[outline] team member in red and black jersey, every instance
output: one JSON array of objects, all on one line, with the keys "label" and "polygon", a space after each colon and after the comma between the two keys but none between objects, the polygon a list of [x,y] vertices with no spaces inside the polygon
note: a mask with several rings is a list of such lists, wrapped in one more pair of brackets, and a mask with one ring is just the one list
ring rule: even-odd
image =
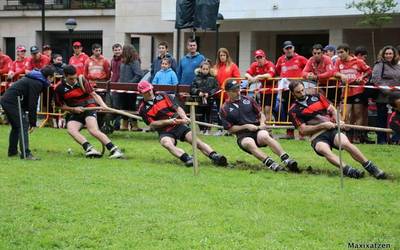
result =
[{"label": "team member in red and black jersey", "polygon": [[97,122],[97,115],[96,111],[84,111],[83,108],[88,107],[94,107],[98,105],[107,109],[107,106],[101,98],[101,97],[96,94],[91,86],[88,82],[84,81],[82,85],[77,79],[77,75],[75,67],[71,65],[64,66],[64,79],[60,84],[56,86],[55,91],[62,110],[68,111],[72,113],[67,122],[67,129],[69,134],[82,146],[86,153],[86,157],[101,157],[101,155],[88,141],[79,131],[80,131],[85,124],[90,134],[99,140],[110,152],[109,158],[119,158],[123,157],[123,154],[118,147],[114,145],[106,135],[100,131]]},{"label": "team member in red and black jersey", "polygon": [[273,152],[281,158],[282,162],[289,170],[298,172],[297,162],[289,158],[289,155],[285,152],[277,141],[270,137],[266,130],[265,120],[266,120],[265,116],[261,111],[260,106],[250,97],[240,95],[240,83],[234,80],[228,80],[225,85],[225,89],[230,99],[226,101],[220,111],[220,118],[225,129],[232,133],[236,134],[237,138],[237,143],[241,149],[248,153],[253,155],[269,168],[275,171],[281,171],[285,169],[281,166],[263,152],[260,147],[270,146]]},{"label": "team member in red and black jersey", "polygon": [[[139,109],[139,113],[142,117],[145,123],[149,125],[159,133],[160,143],[164,147],[173,155],[185,163],[188,167],[193,166],[193,161],[192,157],[185,153],[183,149],[176,147],[177,140],[185,141],[192,144],[192,135],[190,127],[186,126],[191,121],[186,115],[183,109],[176,103],[172,97],[164,93],[154,94],[152,85],[148,81],[143,81],[138,84],[138,90],[143,97],[143,101],[140,104]],[[198,139],[197,140],[197,147],[205,155],[211,159],[214,164],[221,166],[227,166],[227,159],[213,150],[210,146]]]},{"label": "team member in red and black jersey", "polygon": [[[332,152],[332,147],[337,148],[339,147],[339,137],[335,128],[336,126],[336,120],[335,118],[336,110],[323,95],[306,95],[304,86],[301,81],[292,81],[289,86],[289,88],[296,100],[290,109],[289,114],[292,122],[295,127],[298,128],[301,134],[311,136],[311,145],[317,154],[324,157],[332,164],[338,167],[340,167],[339,157]],[[341,147],[348,152],[349,152],[353,159],[357,161],[372,175],[378,179],[384,179],[386,174],[365,157],[359,149],[351,143],[345,134],[341,133]],[[346,164],[343,170],[344,175],[354,178],[361,178],[364,176],[364,172],[356,169]]]}]

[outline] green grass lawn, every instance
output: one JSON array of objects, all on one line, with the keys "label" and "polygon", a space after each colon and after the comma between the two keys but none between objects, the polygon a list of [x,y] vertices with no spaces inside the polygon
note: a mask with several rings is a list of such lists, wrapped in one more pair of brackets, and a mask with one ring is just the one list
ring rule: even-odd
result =
[{"label": "green grass lawn", "polygon": [[[299,174],[277,173],[260,169],[260,164],[252,157],[238,149],[234,137],[202,137],[214,148],[227,156],[233,168],[215,168],[205,156],[200,156],[200,176],[194,176],[192,168],[186,168],[159,145],[156,134],[150,133],[116,132],[111,136],[114,142],[124,150],[127,160],[85,159],[81,148],[67,134],[65,130],[37,129],[31,136],[31,149],[42,161],[32,162],[6,157],[9,126],[0,126],[0,249],[86,248],[135,249],[347,249],[349,243],[390,243],[392,249],[400,249],[400,177],[399,146],[360,145],[361,150],[380,167],[391,175],[391,180],[378,181],[369,176],[361,180],[344,178],[344,190],[340,190],[340,179],[337,170],[315,154],[307,141],[280,141],[285,150],[298,160],[302,169],[312,166],[313,171]],[[345,154],[345,160],[354,166],[361,167]],[[180,143],[186,150],[190,150],[190,145]],[[68,148],[72,148],[72,155],[67,153]],[[98,149],[100,144],[92,140]]]}]

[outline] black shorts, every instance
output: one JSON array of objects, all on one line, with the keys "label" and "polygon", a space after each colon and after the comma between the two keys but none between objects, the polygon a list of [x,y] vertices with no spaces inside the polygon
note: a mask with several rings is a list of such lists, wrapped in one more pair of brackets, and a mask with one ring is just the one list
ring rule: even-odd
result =
[{"label": "black shorts", "polygon": [[367,96],[363,93],[360,93],[362,94],[358,94],[353,96],[348,96],[347,99],[347,104],[359,104],[368,105],[368,100]]},{"label": "black shorts", "polygon": [[322,156],[316,149],[316,144],[319,142],[324,142],[329,145],[331,149],[333,148],[337,149],[339,148],[334,145],[334,139],[338,131],[335,129],[332,129],[328,130],[319,135],[311,141],[311,145],[314,150],[318,155]]},{"label": "black shorts", "polygon": [[185,138],[186,134],[190,132],[192,130],[186,125],[179,125],[169,131],[159,131],[159,137],[160,141],[163,137],[170,137],[174,139],[175,139],[175,145],[177,144],[177,140],[184,141],[185,141]]},{"label": "black shorts", "polygon": [[259,132],[262,130],[258,130],[254,132],[246,132],[240,133],[236,135],[237,137],[237,143],[240,148],[244,151],[250,154],[253,154],[250,152],[241,145],[242,140],[247,137],[252,138],[255,142],[258,148],[259,147],[266,147],[266,145],[259,145],[257,141],[257,137],[258,133]]},{"label": "black shorts", "polygon": [[91,111],[84,111],[84,112],[79,114],[73,113],[71,113],[66,119],[68,124],[69,121],[76,121],[82,123],[84,125],[86,124],[86,120],[85,122],[86,117],[92,116],[93,117],[97,119],[97,112],[93,110],[89,110]]}]

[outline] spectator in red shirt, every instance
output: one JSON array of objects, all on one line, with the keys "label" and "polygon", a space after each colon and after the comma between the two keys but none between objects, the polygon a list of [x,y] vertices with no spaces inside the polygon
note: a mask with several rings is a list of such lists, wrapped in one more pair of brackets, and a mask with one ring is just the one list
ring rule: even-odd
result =
[{"label": "spectator in red shirt", "polygon": [[[258,83],[267,80],[268,78],[272,78],[275,74],[275,68],[274,64],[270,61],[266,59],[265,51],[259,49],[254,52],[255,62],[252,63],[246,72],[245,76],[248,80],[249,86],[253,83]],[[270,116],[271,111],[271,107],[273,107],[276,97],[272,98],[272,91],[263,91],[261,98],[261,104],[264,105],[264,113],[266,117],[266,121],[272,121],[272,116]],[[261,87],[267,87],[272,88],[272,85],[267,85],[265,84]]]},{"label": "spectator in red shirt", "polygon": [[73,44],[73,46],[74,54],[70,57],[69,62],[69,64],[74,66],[76,69],[77,74],[78,76],[84,74],[84,67],[86,60],[90,57],[83,52],[82,51],[83,48],[81,43],[79,41],[75,41]]},{"label": "spectator in red shirt", "polygon": [[110,65],[109,61],[102,56],[102,49],[100,44],[96,43],[92,45],[92,56],[87,59],[85,63],[84,71],[84,75],[87,80],[93,85],[95,86],[95,81],[107,81],[110,77],[111,72],[110,69]]},{"label": "spectator in red shirt", "polygon": [[276,72],[280,77],[285,78],[293,78],[302,77],[302,72],[304,68],[307,63],[307,59],[304,57],[295,53],[295,48],[292,42],[290,41],[285,41],[283,44],[283,49],[284,55],[278,58],[276,65]]},{"label": "spectator in red shirt", "polygon": [[332,62],[329,56],[323,55],[322,49],[323,49],[321,44],[315,44],[312,49],[312,52],[313,56],[309,58],[308,62],[303,70],[303,78],[314,81],[325,81],[334,75],[334,71],[332,63]]},{"label": "spectator in red shirt", "polygon": [[3,75],[8,74],[9,70],[10,67],[12,63],[12,59],[7,55],[3,53],[3,52],[0,47],[0,75],[3,81]]},{"label": "spectator in red shirt", "polygon": [[[238,66],[233,62],[229,52],[228,49],[224,48],[220,48],[217,53],[217,56],[216,63],[214,67],[215,77],[217,79],[218,85],[220,89],[223,89],[223,85],[226,79],[231,78],[239,78],[240,76],[240,72]],[[224,95],[224,100],[226,100],[228,95],[224,94]],[[218,105],[220,104],[219,102]]]},{"label": "spectator in red shirt", "polygon": [[[291,41],[285,41],[282,46],[284,54],[278,58],[276,65],[276,73],[282,78],[298,78],[302,77],[302,72],[304,68],[307,63],[307,59],[304,57],[295,53],[295,47]],[[286,121],[289,104],[289,92],[285,90],[282,94],[282,103],[281,114],[280,121]],[[287,139],[294,139],[294,129],[287,129]]]},{"label": "spectator in red shirt", "polygon": [[25,66],[25,72],[26,74],[35,69],[39,70],[50,64],[50,58],[47,58],[49,57],[43,55],[39,52],[39,48],[37,46],[33,46],[30,48],[31,56],[32,57],[27,58]]},{"label": "spectator in red shirt", "polygon": [[[334,72],[334,68],[331,60],[329,56],[323,54],[323,48],[321,44],[315,44],[312,49],[313,56],[309,58],[308,62],[303,70],[303,78],[308,80],[317,82],[321,88],[325,88],[329,82],[328,80],[333,76]],[[337,100],[336,96],[336,91],[334,90],[329,91],[329,89],[324,89],[327,93],[326,97],[332,101]]]},{"label": "spectator in red shirt", "polygon": [[[350,124],[361,125],[363,124],[363,105],[367,105],[368,101],[364,94],[364,86],[368,80],[368,77],[371,73],[371,68],[363,61],[357,58],[350,55],[350,49],[347,44],[343,44],[338,47],[337,51],[339,58],[336,62],[335,67],[335,77],[340,78],[343,82],[356,87],[349,87],[347,95],[347,102],[345,122]],[[352,138],[352,132],[348,136],[356,141],[360,138]]]},{"label": "spectator in red shirt", "polygon": [[9,69],[8,75],[8,79],[11,79],[11,81],[15,81],[18,80],[20,75],[24,75],[25,73],[25,66],[27,58],[25,56],[26,52],[26,48],[24,46],[20,45],[18,47],[17,45],[16,54],[17,54],[16,59],[11,65]]}]

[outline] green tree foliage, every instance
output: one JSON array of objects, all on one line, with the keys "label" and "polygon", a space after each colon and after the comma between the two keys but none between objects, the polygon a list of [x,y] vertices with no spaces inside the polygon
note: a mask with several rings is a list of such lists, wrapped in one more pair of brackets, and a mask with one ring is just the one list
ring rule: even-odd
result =
[{"label": "green tree foliage", "polygon": [[395,9],[398,5],[397,1],[393,0],[362,0],[360,1],[353,1],[347,5],[346,3],[346,8],[354,8],[363,13],[364,15],[362,19],[359,23],[361,25],[366,25],[376,27],[378,28],[383,26],[385,24],[391,22],[393,13],[395,13]]}]

